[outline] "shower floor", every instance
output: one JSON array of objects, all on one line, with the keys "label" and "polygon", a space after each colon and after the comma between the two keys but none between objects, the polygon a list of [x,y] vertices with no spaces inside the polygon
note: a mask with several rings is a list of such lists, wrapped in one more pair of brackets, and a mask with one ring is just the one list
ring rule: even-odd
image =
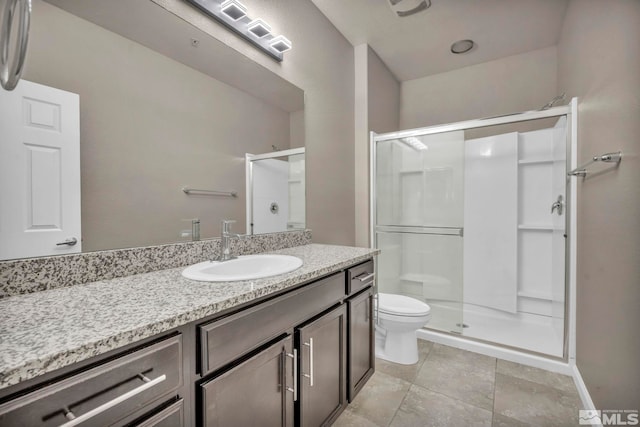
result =
[{"label": "shower floor", "polygon": [[[431,308],[432,316],[426,328],[449,332],[459,333],[463,336],[482,340],[558,357],[563,357],[563,319],[556,319],[546,316],[524,313],[510,314],[465,303],[463,311],[450,304],[427,301]],[[461,329],[460,324],[467,325]]]}]

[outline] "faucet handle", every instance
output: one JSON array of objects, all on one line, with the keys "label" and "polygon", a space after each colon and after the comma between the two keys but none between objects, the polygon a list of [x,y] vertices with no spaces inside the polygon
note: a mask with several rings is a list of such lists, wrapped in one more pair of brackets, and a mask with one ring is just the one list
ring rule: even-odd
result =
[{"label": "faucet handle", "polygon": [[221,225],[222,223],[222,233],[228,233],[230,232],[231,224],[236,223],[236,220],[222,220]]}]

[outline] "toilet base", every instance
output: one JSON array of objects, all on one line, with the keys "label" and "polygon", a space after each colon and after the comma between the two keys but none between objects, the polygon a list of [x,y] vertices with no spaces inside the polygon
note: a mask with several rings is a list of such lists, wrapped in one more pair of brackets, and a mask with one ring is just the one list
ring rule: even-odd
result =
[{"label": "toilet base", "polygon": [[392,332],[386,331],[377,326],[376,329],[376,339],[375,354],[378,358],[395,363],[406,365],[412,365],[417,363],[419,358],[418,353],[417,338],[416,331],[412,330],[407,332]]}]

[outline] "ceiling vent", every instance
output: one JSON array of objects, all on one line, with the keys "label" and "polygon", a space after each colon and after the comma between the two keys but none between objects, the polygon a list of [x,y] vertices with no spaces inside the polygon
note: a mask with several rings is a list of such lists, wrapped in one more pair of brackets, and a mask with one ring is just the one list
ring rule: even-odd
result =
[{"label": "ceiling vent", "polygon": [[388,0],[390,6],[393,12],[395,12],[397,16],[402,17],[406,17],[410,16],[427,9],[431,6],[431,0]]}]

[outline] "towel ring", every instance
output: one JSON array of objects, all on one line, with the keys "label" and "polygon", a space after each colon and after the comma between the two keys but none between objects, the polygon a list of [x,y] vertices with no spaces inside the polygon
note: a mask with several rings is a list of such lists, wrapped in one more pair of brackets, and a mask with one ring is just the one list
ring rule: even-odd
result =
[{"label": "towel ring", "polygon": [[[30,0],[7,0],[2,15],[2,21],[0,24],[0,83],[3,88],[10,91],[14,89],[20,80],[24,67],[26,56],[28,42],[31,10],[32,5]],[[17,12],[19,11],[17,36],[18,38],[16,49],[13,56],[13,61],[10,65],[9,56],[10,56],[9,47],[14,19]]]}]

